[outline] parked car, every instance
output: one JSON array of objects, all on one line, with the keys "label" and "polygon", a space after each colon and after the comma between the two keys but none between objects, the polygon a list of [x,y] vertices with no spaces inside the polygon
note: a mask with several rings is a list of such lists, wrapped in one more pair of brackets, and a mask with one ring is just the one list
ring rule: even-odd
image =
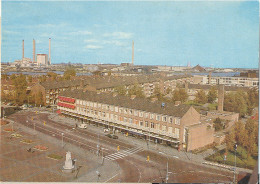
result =
[{"label": "parked car", "polygon": [[117,136],[113,134],[106,134],[107,137],[114,139],[118,139],[118,136]]},{"label": "parked car", "polygon": [[77,127],[84,129],[88,128],[87,127],[87,124],[81,124]]},{"label": "parked car", "polygon": [[109,127],[108,129],[104,129],[104,133],[109,132],[110,131]]}]

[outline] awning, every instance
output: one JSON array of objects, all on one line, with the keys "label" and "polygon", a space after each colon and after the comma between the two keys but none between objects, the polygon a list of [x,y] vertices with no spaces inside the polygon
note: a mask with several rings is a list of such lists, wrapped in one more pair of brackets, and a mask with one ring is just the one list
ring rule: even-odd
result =
[{"label": "awning", "polygon": [[72,103],[75,103],[75,99],[66,97],[59,96],[58,99],[61,101]]}]

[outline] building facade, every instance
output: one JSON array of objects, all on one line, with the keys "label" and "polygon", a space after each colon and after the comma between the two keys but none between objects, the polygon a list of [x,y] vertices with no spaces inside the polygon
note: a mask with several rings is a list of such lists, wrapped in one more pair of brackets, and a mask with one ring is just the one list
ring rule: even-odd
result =
[{"label": "building facade", "polygon": [[[80,119],[87,122],[93,122],[104,125],[105,127],[123,132],[128,132],[158,143],[164,143],[173,145],[175,147],[181,147],[188,150],[199,148],[212,143],[213,135],[212,129],[208,129],[207,135],[212,137],[212,139],[206,139],[203,144],[198,144],[201,142],[191,144],[193,145],[187,147],[187,145],[191,145],[189,136],[190,136],[189,132],[193,132],[199,134],[200,129],[204,130],[207,125],[200,122],[200,115],[192,106],[186,105],[176,105],[173,103],[169,103],[165,104],[158,101],[151,101],[147,99],[133,97],[129,98],[130,97],[95,92],[91,91],[75,90],[68,90],[61,93],[59,97],[58,108],[58,113]],[[194,131],[194,125],[200,125],[199,129]]]},{"label": "building facade", "polygon": [[48,55],[46,54],[37,54],[37,65],[48,65]]},{"label": "building facade", "polygon": [[259,85],[259,80],[258,78],[242,77],[227,77],[213,76],[199,75],[195,75],[193,78],[193,84],[207,84],[216,85],[221,84],[229,86],[233,86],[250,87],[258,87]]}]

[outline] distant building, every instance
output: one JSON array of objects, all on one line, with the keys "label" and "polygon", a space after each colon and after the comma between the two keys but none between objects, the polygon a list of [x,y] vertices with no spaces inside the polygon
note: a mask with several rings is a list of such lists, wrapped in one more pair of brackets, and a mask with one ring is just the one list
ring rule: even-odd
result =
[{"label": "distant building", "polygon": [[37,54],[37,65],[48,65],[48,55],[46,54]]},{"label": "distant building", "polygon": [[219,76],[215,76],[199,75],[195,75],[193,78],[193,84],[209,84],[216,85],[221,84],[229,86],[234,86],[232,85],[238,86],[251,87],[255,87],[259,86],[259,80],[258,78],[240,77],[232,77],[222,76],[224,77]]}]

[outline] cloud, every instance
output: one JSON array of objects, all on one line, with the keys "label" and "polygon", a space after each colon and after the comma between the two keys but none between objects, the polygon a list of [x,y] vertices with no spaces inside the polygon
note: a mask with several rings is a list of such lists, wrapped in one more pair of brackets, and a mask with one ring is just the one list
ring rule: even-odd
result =
[{"label": "cloud", "polygon": [[68,35],[90,35],[93,33],[89,31],[76,31],[68,33]]},{"label": "cloud", "polygon": [[97,45],[96,45],[86,45],[85,48],[88,49],[100,49],[104,47]]},{"label": "cloud", "polygon": [[20,34],[19,32],[7,30],[3,30],[3,34],[10,34],[14,35],[15,33],[15,35]]},{"label": "cloud", "polygon": [[118,39],[128,39],[132,37],[133,35],[133,33],[119,32],[114,32],[112,33],[106,33],[102,35],[105,37],[110,37]]},{"label": "cloud", "polygon": [[100,42],[98,40],[94,39],[86,39],[88,40],[84,40],[84,42],[89,43],[95,43]]},{"label": "cloud", "polygon": [[107,40],[102,42],[105,44],[107,44],[119,46],[124,46],[125,44],[119,41],[115,40],[109,40],[111,41]]}]

